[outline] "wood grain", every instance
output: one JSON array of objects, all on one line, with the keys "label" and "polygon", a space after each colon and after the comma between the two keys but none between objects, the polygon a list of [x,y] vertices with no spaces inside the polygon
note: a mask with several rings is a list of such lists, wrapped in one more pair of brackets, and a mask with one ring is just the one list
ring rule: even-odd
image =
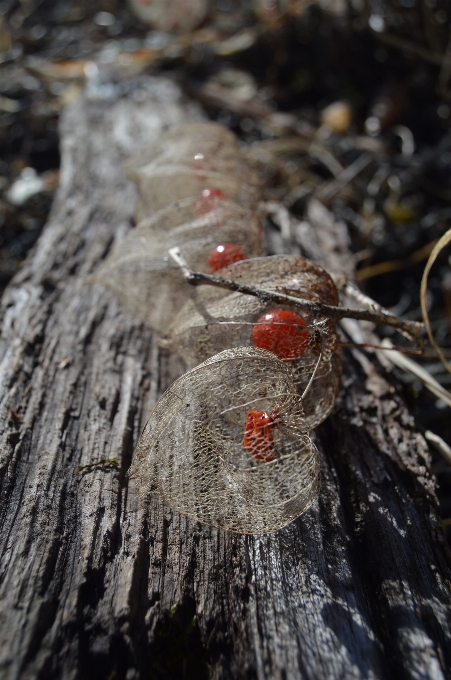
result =
[{"label": "wood grain", "polygon": [[[126,475],[136,440],[159,394],[184,370],[178,359],[158,349],[157,339],[103,289],[84,282],[131,226],[135,192],[122,173],[122,161],[167,126],[201,116],[197,108],[182,99],[176,87],[166,81],[144,77],[135,81],[109,83],[90,91],[67,108],[61,124],[62,165],[61,182],[49,222],[30,257],[3,296],[0,360],[1,401],[0,672],[4,679],[58,678],[111,679],[160,678],[233,679],[450,678],[451,655],[450,560],[439,521],[427,446],[408,413],[387,364],[382,365],[375,354],[347,351],[342,390],[333,414],[318,430],[323,479],[320,498],[305,515],[277,534],[261,537],[234,535],[194,523],[162,506],[155,496],[144,504]],[[319,204],[311,203],[308,222],[293,226],[303,251],[330,266],[353,269],[344,229]],[[78,469],[100,460],[117,458],[118,464]]]}]

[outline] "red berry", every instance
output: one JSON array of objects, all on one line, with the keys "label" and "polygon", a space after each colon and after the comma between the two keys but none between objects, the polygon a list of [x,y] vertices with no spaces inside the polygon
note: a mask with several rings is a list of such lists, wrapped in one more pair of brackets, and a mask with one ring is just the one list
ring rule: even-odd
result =
[{"label": "red berry", "polygon": [[202,198],[206,199],[211,198],[228,198],[227,194],[224,192],[218,189],[204,189],[201,193]]},{"label": "red berry", "polygon": [[268,462],[274,460],[274,444],[271,430],[274,425],[274,420],[270,414],[262,411],[248,410],[243,444],[248,451],[258,460],[262,460]]},{"label": "red berry", "polygon": [[215,272],[235,262],[247,259],[247,256],[240,246],[233,244],[223,244],[225,245],[220,245],[211,252],[209,256],[208,261],[211,271]]},{"label": "red berry", "polygon": [[212,210],[216,205],[219,199],[226,200],[229,198],[227,194],[217,189],[204,189],[196,201],[194,207],[195,213],[198,217],[206,214]]},{"label": "red berry", "polygon": [[278,309],[262,315],[254,326],[252,332],[252,340],[255,347],[268,350],[275,354],[284,361],[291,361],[300,357],[306,350],[308,346],[310,337],[309,330],[302,327],[306,326],[304,319],[298,315],[290,311]]}]

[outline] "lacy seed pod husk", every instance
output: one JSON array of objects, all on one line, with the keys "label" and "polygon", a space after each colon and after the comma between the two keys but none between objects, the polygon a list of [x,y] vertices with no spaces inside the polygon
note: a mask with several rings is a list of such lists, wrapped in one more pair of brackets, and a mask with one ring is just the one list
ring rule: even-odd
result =
[{"label": "lacy seed pod husk", "polygon": [[[166,236],[183,225],[185,229],[196,229],[208,226],[213,232],[225,225],[230,224],[236,225],[238,233],[240,232],[239,224],[247,225],[254,223],[258,226],[259,239],[263,242],[263,232],[259,219],[253,212],[228,198],[216,195],[208,190],[195,196],[176,201],[154,214],[144,219],[137,226],[149,235],[153,235],[162,238]],[[250,229],[253,234],[255,230],[251,225]]]},{"label": "lacy seed pod husk", "polygon": [[221,125],[210,123],[190,123],[171,130],[161,136],[159,140],[126,164],[127,176],[136,183],[138,193],[135,212],[135,218],[138,222],[177,200],[200,195],[203,190],[219,190],[235,201],[247,207],[254,207],[259,199],[258,177],[247,165],[241,154],[235,135]]},{"label": "lacy seed pod husk", "polygon": [[212,157],[224,160],[233,160],[241,154],[237,136],[228,128],[218,123],[207,121],[186,123],[172,128],[163,133],[148,146],[127,160],[124,166],[126,172],[134,172],[152,163],[160,163],[164,165],[168,162],[174,162],[178,159],[185,163],[198,153],[202,153],[206,157]]},{"label": "lacy seed pod husk", "polygon": [[[151,328],[159,332],[166,332],[175,315],[194,291],[184,280],[180,271],[168,256],[168,249],[177,246],[190,266],[200,271],[209,272],[209,258],[212,251],[218,246],[225,243],[236,243],[250,258],[262,253],[263,247],[263,233],[259,220],[249,211],[227,200],[223,209],[217,208],[213,214],[207,214],[166,231],[157,229],[161,216],[156,214],[151,220],[145,221],[130,231],[104,262],[90,281],[104,286],[114,293],[121,303]],[[179,214],[179,204],[175,204],[161,214],[162,225],[175,224]],[[188,213],[182,211],[182,219]]]},{"label": "lacy seed pod husk", "polygon": [[[262,324],[264,332],[268,330],[265,315],[276,310],[286,310],[301,316],[305,325],[299,328],[299,341],[302,351],[293,352],[293,345],[279,354],[291,369],[299,393],[303,393],[313,373],[315,377],[305,397],[303,405],[306,421],[309,427],[314,428],[328,416],[333,407],[340,384],[342,366],[337,350],[336,323],[334,319],[318,317],[286,305],[281,305],[251,296],[212,287],[205,286],[197,289],[195,294],[183,307],[175,318],[163,343],[167,347],[177,352],[191,368],[216,352],[232,347],[255,346],[257,325]],[[258,287],[291,295],[302,299],[334,305],[338,304],[338,295],[335,285],[327,272],[310,260],[288,255],[280,255],[237,262],[216,273],[223,278]],[[269,342],[258,346],[274,351],[270,335]],[[269,330],[277,333],[280,326],[276,323]]]},{"label": "lacy seed pod husk", "polygon": [[142,494],[157,488],[166,504],[194,520],[234,532],[258,534],[276,531],[296,518],[309,507],[317,495],[319,466],[317,451],[309,435],[303,414],[302,401],[297,393],[289,366],[268,351],[245,346],[225,351],[212,357],[174,382],[159,400],[146,425],[135,450],[130,476],[137,479]]}]

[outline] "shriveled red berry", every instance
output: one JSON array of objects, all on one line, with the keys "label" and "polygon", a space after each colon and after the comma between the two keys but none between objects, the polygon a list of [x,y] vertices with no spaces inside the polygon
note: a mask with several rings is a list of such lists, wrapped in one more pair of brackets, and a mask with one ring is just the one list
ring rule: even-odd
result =
[{"label": "shriveled red berry", "polygon": [[272,429],[275,423],[273,417],[269,414],[263,411],[248,410],[243,444],[248,451],[258,460],[262,460],[268,462],[274,460],[274,443],[272,435]]},{"label": "shriveled red berry", "polygon": [[284,361],[291,361],[301,357],[308,347],[310,335],[303,318],[296,314],[287,310],[277,309],[262,315],[253,327],[252,336],[253,346],[270,351]]},{"label": "shriveled red berry", "polygon": [[247,259],[247,256],[241,247],[235,244],[223,244],[225,245],[220,245],[211,252],[209,256],[208,261],[211,271],[215,272],[235,262]]},{"label": "shriveled red berry", "polygon": [[217,204],[218,200],[226,200],[229,198],[227,194],[221,190],[215,189],[204,189],[200,194],[195,203],[194,208],[196,216],[201,216],[210,212]]}]

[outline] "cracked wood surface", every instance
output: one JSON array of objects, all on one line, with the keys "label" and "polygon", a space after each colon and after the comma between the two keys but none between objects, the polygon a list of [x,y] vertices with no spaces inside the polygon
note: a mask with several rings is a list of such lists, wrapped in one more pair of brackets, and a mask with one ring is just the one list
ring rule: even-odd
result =
[{"label": "cracked wood surface", "polygon": [[[381,364],[374,352],[346,351],[343,385],[334,413],[317,431],[323,478],[319,500],[301,518],[276,534],[263,537],[239,536],[196,524],[162,506],[156,496],[144,504],[126,475],[137,438],[158,396],[184,369],[176,358],[158,349],[157,339],[103,289],[85,284],[86,278],[131,226],[135,190],[125,179],[121,163],[166,126],[201,116],[196,107],[182,100],[176,86],[162,80],[142,78],[131,84],[77,99],[66,111],[61,124],[62,163],[61,183],[49,221],[37,245],[3,296],[0,359],[1,408],[0,673],[3,679],[59,678],[108,679],[163,678],[305,679],[447,678],[451,664],[450,561],[439,522],[427,446],[403,403],[387,362]],[[326,266],[353,271],[344,229],[318,203],[311,203],[307,222],[293,225],[301,250]],[[79,467],[115,457],[120,465],[85,468]]]}]

